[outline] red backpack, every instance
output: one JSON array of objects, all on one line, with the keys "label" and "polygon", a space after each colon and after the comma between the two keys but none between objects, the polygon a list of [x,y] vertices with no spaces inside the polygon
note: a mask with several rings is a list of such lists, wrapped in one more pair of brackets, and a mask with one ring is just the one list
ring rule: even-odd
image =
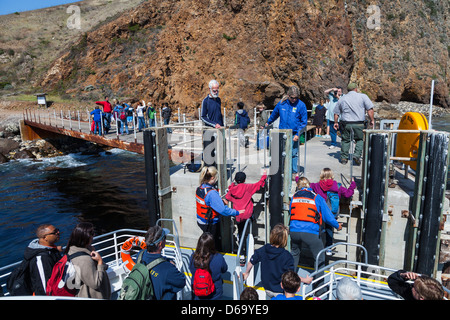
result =
[{"label": "red backpack", "polygon": [[201,297],[207,296],[214,292],[215,290],[214,281],[213,283],[212,277],[209,271],[205,269],[197,269],[194,274],[193,287],[194,294],[197,296],[203,296]]},{"label": "red backpack", "polygon": [[47,282],[46,291],[46,296],[75,296],[78,292],[80,288],[81,284],[76,284],[75,281],[76,272],[71,260],[72,259],[78,256],[85,255],[89,255],[84,252],[79,252],[69,256],[66,254],[54,265],[51,276]]}]

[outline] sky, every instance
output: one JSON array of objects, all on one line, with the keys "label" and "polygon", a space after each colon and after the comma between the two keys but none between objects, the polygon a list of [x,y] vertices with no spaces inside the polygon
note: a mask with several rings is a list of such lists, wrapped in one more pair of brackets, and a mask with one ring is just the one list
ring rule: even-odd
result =
[{"label": "sky", "polygon": [[49,7],[66,4],[81,1],[71,0],[0,0],[0,15],[4,15],[12,13],[19,12],[34,10]]}]

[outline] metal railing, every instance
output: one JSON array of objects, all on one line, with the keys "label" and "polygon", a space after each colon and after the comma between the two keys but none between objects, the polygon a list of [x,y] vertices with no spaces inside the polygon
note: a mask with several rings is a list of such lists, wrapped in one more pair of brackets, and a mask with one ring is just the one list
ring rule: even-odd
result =
[{"label": "metal railing", "polygon": [[354,279],[360,287],[364,298],[369,300],[373,299],[388,300],[401,300],[391,290],[386,282],[389,275],[397,271],[397,270],[374,265],[370,265],[366,263],[347,260],[338,260],[310,274],[311,278],[317,276],[309,285],[302,284],[302,295],[304,300],[317,297],[323,300],[332,300],[336,298],[333,296],[336,287],[340,279],[344,277],[350,277]]},{"label": "metal railing", "polygon": [[[127,276],[129,271],[125,268],[120,268],[122,261],[120,253],[122,245],[130,238],[137,236],[145,236],[147,231],[135,229],[122,229],[107,233],[94,237],[93,245],[104,261],[110,267],[107,271],[111,282],[113,292],[120,290],[123,279]],[[156,224],[160,224],[165,221],[173,223],[175,233],[171,233],[166,236],[166,246],[162,252],[163,256],[174,261],[178,270],[182,272],[182,260],[180,248],[178,232],[175,223],[172,219],[159,219]],[[9,295],[6,288],[6,284],[10,274],[22,261],[17,262],[0,268],[0,284],[5,296]],[[131,255],[136,254],[140,249],[130,251]],[[177,297],[181,300],[181,291]],[[118,280],[113,279],[118,278]]]}]

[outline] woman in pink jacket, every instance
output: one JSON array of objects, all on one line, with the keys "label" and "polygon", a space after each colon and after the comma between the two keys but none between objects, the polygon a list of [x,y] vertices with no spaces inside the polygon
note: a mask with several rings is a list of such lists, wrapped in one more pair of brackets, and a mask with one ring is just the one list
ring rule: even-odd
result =
[{"label": "woman in pink jacket", "polygon": [[[228,187],[228,191],[225,197],[228,201],[232,202],[233,208],[239,211],[244,209],[245,211],[236,217],[237,224],[239,237],[243,236],[242,234],[246,221],[252,217],[253,211],[253,201],[252,196],[259,190],[264,187],[267,176],[266,170],[264,170],[263,175],[259,181],[253,184],[245,184],[246,176],[244,172],[237,172],[235,178],[235,182]],[[244,250],[243,255],[246,249],[244,244]]]},{"label": "woman in pink jacket", "polygon": [[[315,193],[321,195],[327,201],[327,192],[329,191],[338,194],[339,199],[343,198],[351,198],[353,195],[356,187],[356,183],[353,178],[348,189],[337,183],[334,179],[333,171],[329,168],[323,168],[320,174],[320,179],[318,183],[311,183],[310,186]],[[325,227],[325,248],[333,244],[333,230],[334,229],[327,225]],[[339,214],[332,212],[335,216],[336,220],[338,215]]]}]

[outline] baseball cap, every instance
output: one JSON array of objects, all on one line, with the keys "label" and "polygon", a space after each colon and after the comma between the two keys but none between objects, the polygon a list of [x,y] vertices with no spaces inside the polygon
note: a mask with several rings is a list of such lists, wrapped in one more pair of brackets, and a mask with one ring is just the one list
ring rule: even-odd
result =
[{"label": "baseball cap", "polygon": [[353,89],[357,88],[357,84],[353,82],[352,82],[348,84],[347,89],[350,90],[355,90]]},{"label": "baseball cap", "polygon": [[[151,241],[151,243],[147,243],[148,246],[155,246],[159,244],[164,238],[166,235],[170,233],[170,230],[166,228],[162,228],[158,226],[150,227],[156,229],[154,234],[154,238],[152,239],[147,239],[146,243]],[[158,236],[160,230],[162,231],[160,235]]]},{"label": "baseball cap", "polygon": [[241,183],[245,182],[246,178],[246,174],[243,172],[237,172],[235,176],[235,180],[237,183]]}]

